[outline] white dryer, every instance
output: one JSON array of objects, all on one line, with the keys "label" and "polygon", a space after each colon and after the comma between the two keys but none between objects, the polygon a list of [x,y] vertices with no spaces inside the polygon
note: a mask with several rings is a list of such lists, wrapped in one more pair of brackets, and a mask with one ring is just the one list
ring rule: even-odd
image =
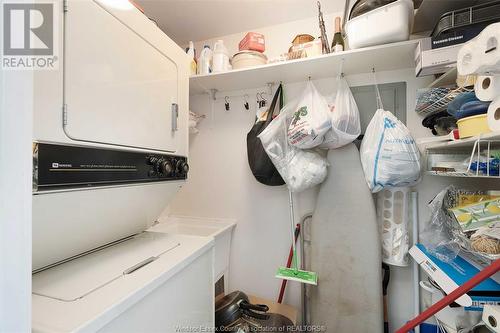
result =
[{"label": "white dryer", "polygon": [[33,331],[40,332],[93,331],[172,332],[183,327],[211,327],[213,323],[213,239],[143,232],[152,225],[188,177],[188,83],[189,68],[187,55],[152,22],[126,0],[61,0],[56,29],[61,52],[58,69],[35,72],[35,94],[33,158]]}]

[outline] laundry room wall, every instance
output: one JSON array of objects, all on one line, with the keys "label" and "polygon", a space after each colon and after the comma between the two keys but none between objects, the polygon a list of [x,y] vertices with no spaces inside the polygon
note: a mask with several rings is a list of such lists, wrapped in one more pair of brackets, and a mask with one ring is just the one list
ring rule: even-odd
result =
[{"label": "laundry room wall", "polygon": [[[239,91],[218,92],[213,102],[208,94],[190,97],[190,110],[205,116],[199,125],[199,133],[190,136],[190,171],[189,180],[166,211],[172,214],[211,217],[235,218],[237,222],[232,241],[229,283],[230,290],[242,290],[250,294],[273,299],[277,298],[281,281],[274,278],[277,267],[285,264],[290,245],[288,193],[285,187],[269,187],[258,183],[253,177],[248,166],[246,147],[246,135],[253,123],[255,115],[255,93],[267,91],[266,82],[262,82],[262,87],[258,89]],[[401,268],[392,266],[389,293],[389,311],[391,331],[399,327],[413,316],[413,284],[411,267]],[[253,30],[264,34],[266,38],[266,54],[271,58],[285,52],[294,36],[300,33],[308,33],[314,36],[319,36],[317,17]],[[407,124],[415,138],[429,136],[430,132],[421,125],[421,118],[414,113],[416,89],[425,87],[433,78],[415,78],[414,69],[386,72],[376,72],[377,83],[407,82]],[[429,215],[426,205],[436,193],[451,182],[442,177],[425,177],[416,188],[419,194],[420,230],[424,228]],[[296,196],[296,221],[306,214],[313,211],[318,188],[307,191]],[[200,50],[205,44],[212,45],[218,39],[222,39],[232,55],[236,52],[238,43],[246,32],[195,42],[196,49]],[[346,79],[351,86],[373,85],[375,79],[371,73],[352,75],[347,74]],[[300,308],[300,287],[298,283],[291,282],[284,301]],[[316,80],[312,77],[316,87],[325,95],[332,95],[335,91],[335,78]],[[306,76],[303,82],[285,84],[284,89],[287,101],[300,94],[306,83]],[[328,36],[332,37],[333,18],[341,13],[325,14]],[[249,95],[250,111],[244,110],[244,94]],[[229,98],[230,110],[226,111],[223,104],[225,95]],[[464,186],[475,187],[479,182],[467,181]],[[373,108],[377,105],[374,99]]]}]

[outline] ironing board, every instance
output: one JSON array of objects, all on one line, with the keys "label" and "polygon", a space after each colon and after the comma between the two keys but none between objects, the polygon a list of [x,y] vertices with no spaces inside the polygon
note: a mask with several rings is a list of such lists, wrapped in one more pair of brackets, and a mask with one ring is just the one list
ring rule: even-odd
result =
[{"label": "ironing board", "polygon": [[318,286],[310,286],[310,316],[312,325],[325,325],[328,332],[342,333],[361,332],[381,333],[383,329],[383,320],[381,262],[381,251],[374,204],[372,196],[365,182],[358,150],[353,143],[341,148],[328,151],[329,173],[325,182],[321,185],[311,225],[311,256],[310,260],[311,270],[318,273]]}]

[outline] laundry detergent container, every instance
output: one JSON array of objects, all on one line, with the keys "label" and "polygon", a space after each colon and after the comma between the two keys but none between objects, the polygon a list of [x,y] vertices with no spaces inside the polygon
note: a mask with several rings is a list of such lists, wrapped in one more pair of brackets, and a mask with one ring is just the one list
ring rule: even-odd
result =
[{"label": "laundry detergent container", "polygon": [[345,26],[346,35],[349,47],[353,49],[408,40],[412,28],[414,17],[413,1],[409,0],[399,0],[395,1],[387,0],[359,0],[353,7]]}]

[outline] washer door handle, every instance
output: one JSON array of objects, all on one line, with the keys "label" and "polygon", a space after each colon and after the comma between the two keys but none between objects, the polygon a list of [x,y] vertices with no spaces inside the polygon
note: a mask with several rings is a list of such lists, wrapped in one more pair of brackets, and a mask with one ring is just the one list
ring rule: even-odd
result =
[{"label": "washer door handle", "polygon": [[174,132],[178,130],[178,124],[177,126],[178,116],[178,110],[179,108],[177,103],[172,103],[171,109],[172,113],[172,131]]}]

